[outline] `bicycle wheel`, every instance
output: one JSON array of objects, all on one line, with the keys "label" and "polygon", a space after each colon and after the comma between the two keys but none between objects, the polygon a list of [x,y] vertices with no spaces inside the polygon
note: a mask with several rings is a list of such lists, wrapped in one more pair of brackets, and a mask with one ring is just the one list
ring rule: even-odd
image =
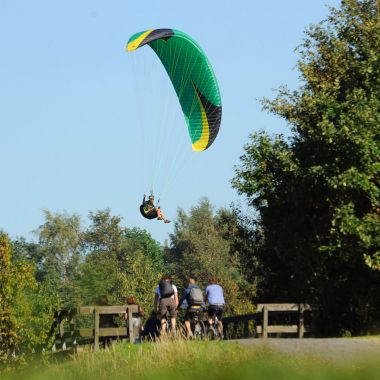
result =
[{"label": "bicycle wheel", "polygon": [[203,339],[205,336],[205,327],[203,321],[197,321],[194,327],[194,329],[193,333],[194,339],[199,340]]},{"label": "bicycle wheel", "polygon": [[212,325],[208,327],[207,334],[207,338],[210,340],[215,340],[217,338],[218,334],[217,329]]}]

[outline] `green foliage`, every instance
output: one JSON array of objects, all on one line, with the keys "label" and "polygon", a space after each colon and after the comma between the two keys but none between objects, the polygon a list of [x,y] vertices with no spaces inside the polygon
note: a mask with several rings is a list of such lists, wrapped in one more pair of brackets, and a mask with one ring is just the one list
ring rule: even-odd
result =
[{"label": "green foliage", "polygon": [[125,271],[119,271],[117,274],[117,288],[115,293],[118,299],[125,303],[125,297],[132,295],[136,296],[137,301],[144,311],[148,312],[153,310],[154,292],[159,280],[161,273],[156,270],[154,261],[153,263],[150,257],[142,250],[132,250],[126,252],[125,260],[127,265]]},{"label": "green foliage", "polygon": [[249,284],[248,288],[251,293],[250,297],[256,296],[256,289],[260,279],[258,275],[258,270],[259,264],[256,253],[258,245],[256,236],[253,232],[252,220],[250,217],[243,215],[240,209],[235,204],[231,210],[225,209],[220,209],[217,213],[216,217],[217,229],[222,238],[229,242],[230,252],[230,256],[235,257],[239,264],[239,269]]},{"label": "green foliage", "polygon": [[9,362],[13,360],[18,361],[33,350],[39,351],[46,345],[55,310],[76,307],[80,305],[94,305],[101,296],[107,296],[109,304],[125,304],[125,296],[134,295],[146,311],[153,308],[154,289],[161,274],[163,260],[161,247],[146,231],[135,228],[130,230],[122,226],[120,217],[112,215],[107,208],[90,214],[90,225],[84,230],[78,216],[44,211],[45,222],[37,229],[38,243],[30,243],[21,238],[12,243],[4,233],[0,237],[0,360]]},{"label": "green foliage", "polygon": [[52,311],[57,305],[44,294],[43,288],[35,281],[34,274],[34,267],[31,263],[24,260],[13,260],[12,255],[12,246],[11,242],[6,234],[2,233],[0,237],[0,349],[0,363],[14,363],[22,361],[25,354],[42,345],[45,341],[47,337],[47,332],[51,321]]},{"label": "green foliage", "polygon": [[131,251],[143,251],[149,259],[153,266],[156,272],[162,272],[163,268],[163,257],[161,248],[156,241],[152,239],[151,235],[144,230],[137,228],[133,228],[126,231],[125,236],[128,240],[130,247]]},{"label": "green foliage", "polygon": [[[225,233],[220,225],[221,216],[214,214],[212,206],[207,199],[202,199],[198,206],[192,208],[188,216],[183,209],[179,209],[174,233],[170,235],[170,248],[166,248],[165,255],[167,263],[167,270],[174,275],[174,279],[180,284],[186,284],[187,276],[195,276],[202,288],[208,285],[210,277],[216,276],[224,289],[229,313],[240,314],[252,310],[253,306],[251,302],[254,295],[254,289],[245,279],[240,268],[237,254],[231,250],[231,243],[224,237]],[[227,216],[225,209],[218,212]]]},{"label": "green foliage", "polygon": [[275,100],[264,100],[264,108],[285,119],[291,126],[292,135],[287,142],[282,135],[271,138],[263,132],[252,135],[233,180],[233,186],[248,197],[249,204],[258,211],[258,233],[262,248],[257,254],[261,267],[261,274],[265,280],[260,288],[264,298],[300,301],[307,300],[319,304],[325,319],[327,331],[336,333],[341,329],[347,329],[357,333],[370,327],[379,317],[379,298],[376,292],[380,283],[380,161],[380,29],[377,21],[375,0],[344,0],[340,9],[332,9],[327,20],[310,28],[300,49],[301,58],[298,65],[302,86],[295,92],[282,87]]},{"label": "green foliage", "polygon": [[39,278],[45,285],[47,290],[54,296],[59,298],[61,307],[66,308],[74,307],[76,305],[78,296],[76,290],[72,285],[74,280],[78,275],[78,267],[81,259],[82,237],[81,223],[79,216],[56,213],[45,210],[44,213],[45,219],[45,223],[39,227],[36,232],[39,242],[38,248],[33,253],[32,257],[39,261]]},{"label": "green foliage", "polygon": [[110,303],[119,304],[125,303],[125,297],[131,295],[135,296],[144,309],[148,310],[153,308],[154,289],[159,278],[163,260],[162,251],[158,243],[145,231],[135,228],[129,230],[121,226],[121,218],[110,214],[109,209],[95,213],[90,213],[91,224],[85,233],[83,239],[86,250],[86,257],[81,267],[81,275],[78,279],[78,286],[82,291],[82,302],[89,304],[102,295],[106,295]]}]

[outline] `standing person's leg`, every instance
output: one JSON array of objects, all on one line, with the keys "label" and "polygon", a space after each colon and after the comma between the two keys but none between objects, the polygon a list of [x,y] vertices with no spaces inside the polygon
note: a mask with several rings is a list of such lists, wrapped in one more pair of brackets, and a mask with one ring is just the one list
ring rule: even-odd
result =
[{"label": "standing person's leg", "polygon": [[133,329],[135,341],[135,342],[140,340],[141,327],[142,323],[141,318],[132,318],[133,324]]}]

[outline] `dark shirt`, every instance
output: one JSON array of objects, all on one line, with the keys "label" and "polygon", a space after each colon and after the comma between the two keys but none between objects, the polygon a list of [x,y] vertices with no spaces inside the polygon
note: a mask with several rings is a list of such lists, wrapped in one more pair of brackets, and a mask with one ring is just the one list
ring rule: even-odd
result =
[{"label": "dark shirt", "polygon": [[118,314],[100,314],[99,317],[99,327],[102,328],[116,327],[119,326],[115,323],[114,319],[114,316],[118,317]]}]

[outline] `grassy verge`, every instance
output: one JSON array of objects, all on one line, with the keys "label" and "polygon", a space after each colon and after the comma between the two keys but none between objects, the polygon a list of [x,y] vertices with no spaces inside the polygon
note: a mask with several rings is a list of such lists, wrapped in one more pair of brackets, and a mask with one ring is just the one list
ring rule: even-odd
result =
[{"label": "grassy verge", "polygon": [[302,379],[315,380],[343,379],[378,380],[380,372],[380,365],[374,363],[358,364],[347,366],[337,366],[322,360],[308,356],[296,356],[282,355],[261,349],[255,349],[228,342],[198,342],[176,341],[152,344],[130,345],[126,343],[119,344],[115,348],[94,354],[90,352],[84,352],[72,357],[68,360],[28,368],[21,372],[0,376],[2,380],[16,379],[21,380],[72,380],[102,379],[117,380],[121,379],[152,380],[176,380],[180,379],[191,380],[231,380],[236,379],[243,380],[264,379],[279,380],[283,379],[296,380]]}]

